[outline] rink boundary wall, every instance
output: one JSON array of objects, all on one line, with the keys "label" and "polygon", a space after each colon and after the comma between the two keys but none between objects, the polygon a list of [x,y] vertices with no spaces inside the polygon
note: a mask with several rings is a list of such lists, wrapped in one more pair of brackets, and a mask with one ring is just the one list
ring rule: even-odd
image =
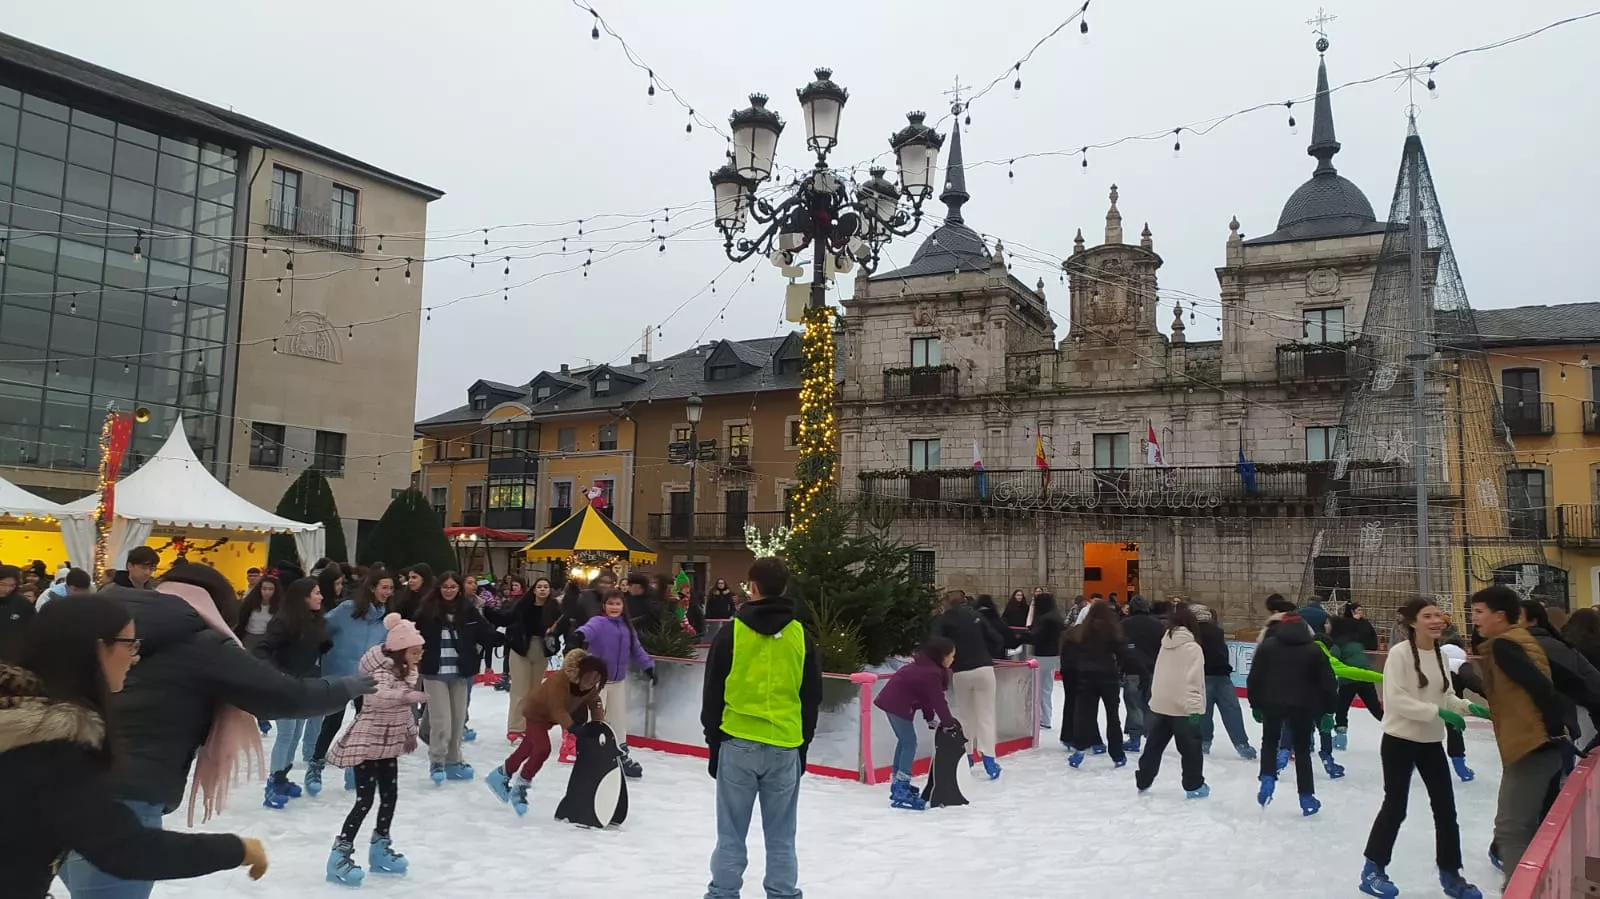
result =
[{"label": "rink boundary wall", "polygon": [[1600,854],[1600,754],[1596,753],[1581,761],[1567,780],[1514,871],[1503,896],[1507,899],[1563,899],[1584,894],[1586,860]]}]

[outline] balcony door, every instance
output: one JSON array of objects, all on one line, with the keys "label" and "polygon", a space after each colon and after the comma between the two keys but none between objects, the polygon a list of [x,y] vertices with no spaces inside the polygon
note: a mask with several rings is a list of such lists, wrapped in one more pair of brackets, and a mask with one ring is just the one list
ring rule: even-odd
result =
[{"label": "balcony door", "polygon": [[742,538],[745,526],[748,520],[749,506],[749,495],[747,490],[730,490],[725,492],[725,535],[731,538]]},{"label": "balcony door", "polygon": [[1540,434],[1542,399],[1539,370],[1530,368],[1508,368],[1501,372],[1503,406],[1505,418],[1513,434]]},{"label": "balcony door", "polygon": [[676,491],[669,494],[669,538],[677,540],[687,540],[693,529],[693,514],[690,502],[690,494],[686,491]]}]

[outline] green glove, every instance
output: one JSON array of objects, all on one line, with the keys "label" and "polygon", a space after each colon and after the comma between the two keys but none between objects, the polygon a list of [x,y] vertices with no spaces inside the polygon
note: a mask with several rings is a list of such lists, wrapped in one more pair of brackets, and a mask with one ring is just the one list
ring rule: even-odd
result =
[{"label": "green glove", "polygon": [[1319,732],[1323,734],[1328,734],[1332,732],[1335,726],[1335,716],[1331,714],[1323,714],[1319,721]]},{"label": "green glove", "polygon": [[1257,709],[1252,709],[1252,717],[1256,723],[1264,723],[1264,718],[1263,713]]},{"label": "green glove", "polygon": [[1192,726],[1200,726],[1205,719],[1205,716],[1200,713],[1192,713],[1187,716],[1187,723]]},{"label": "green glove", "polygon": [[1488,720],[1492,720],[1490,708],[1474,703],[1469,705],[1469,713],[1475,717]]},{"label": "green glove", "polygon": [[1460,714],[1448,709],[1442,708],[1438,710],[1438,715],[1446,724],[1449,728],[1459,732],[1464,731],[1466,724],[1464,719]]}]

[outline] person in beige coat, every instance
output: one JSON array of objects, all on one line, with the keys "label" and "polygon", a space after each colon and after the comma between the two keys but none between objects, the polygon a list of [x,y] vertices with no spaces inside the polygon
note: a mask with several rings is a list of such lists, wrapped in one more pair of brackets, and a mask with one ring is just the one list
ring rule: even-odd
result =
[{"label": "person in beige coat", "polygon": [[1147,744],[1141,756],[1136,775],[1136,786],[1141,793],[1150,788],[1159,773],[1162,755],[1169,741],[1176,740],[1181,759],[1182,787],[1189,798],[1203,798],[1210,793],[1204,780],[1201,726],[1206,710],[1206,702],[1203,649],[1194,636],[1197,620],[1187,604],[1177,603],[1168,615],[1168,624],[1155,665],[1149,703],[1150,715],[1146,727]]}]

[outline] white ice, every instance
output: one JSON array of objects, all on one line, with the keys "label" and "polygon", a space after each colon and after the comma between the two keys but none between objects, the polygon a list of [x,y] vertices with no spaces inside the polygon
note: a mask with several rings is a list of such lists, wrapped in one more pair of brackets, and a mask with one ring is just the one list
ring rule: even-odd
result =
[{"label": "white ice", "polygon": [[[1321,814],[1303,819],[1294,794],[1292,765],[1267,809],[1255,805],[1257,763],[1243,761],[1228,747],[1223,729],[1204,771],[1213,793],[1204,800],[1184,799],[1175,748],[1167,749],[1160,778],[1144,797],[1135,792],[1133,755],[1126,770],[1114,770],[1108,756],[1091,757],[1072,771],[1054,732],[1043,732],[1040,748],[1004,758],[1001,780],[974,784],[970,806],[915,813],[890,809],[886,789],[809,775],[803,782],[798,838],[802,889],[813,899],[856,899],[909,889],[927,897],[1030,897],[1050,895],[1181,896],[1187,899],[1353,895],[1367,834],[1381,799],[1377,723],[1361,709],[1351,710],[1350,749],[1337,755],[1349,774],[1334,782],[1316,768]],[[697,897],[703,895],[715,834],[713,785],[702,759],[636,751],[645,777],[629,783],[630,815],[622,827],[595,832],[552,820],[570,767],[551,762],[534,782],[528,816],[520,819],[485,788],[482,778],[509,753],[503,733],[506,694],[475,689],[471,716],[480,736],[464,748],[478,779],[435,787],[427,780],[425,749],[403,761],[393,839],[412,864],[404,879],[369,874],[359,892],[399,899],[510,895]],[[157,885],[156,899],[285,899],[353,892],[323,879],[328,849],[354,799],[332,767],[322,796],[295,800],[282,812],[262,808],[256,784],[237,787],[227,810],[201,829],[259,837],[267,846],[272,870],[258,883],[237,872]],[[1487,860],[1500,767],[1488,724],[1474,722],[1467,735],[1468,763],[1479,775],[1473,783],[1454,783],[1467,877],[1491,894],[1500,877]],[[1401,831],[1389,873],[1407,896],[1438,896],[1432,821],[1425,792],[1414,778],[1408,819]],[[764,866],[758,817],[751,829],[744,896],[760,897]],[[357,840],[357,860],[364,868],[372,815]],[[183,827],[181,812],[167,818],[168,827]],[[1259,732],[1246,716],[1259,750]]]}]

